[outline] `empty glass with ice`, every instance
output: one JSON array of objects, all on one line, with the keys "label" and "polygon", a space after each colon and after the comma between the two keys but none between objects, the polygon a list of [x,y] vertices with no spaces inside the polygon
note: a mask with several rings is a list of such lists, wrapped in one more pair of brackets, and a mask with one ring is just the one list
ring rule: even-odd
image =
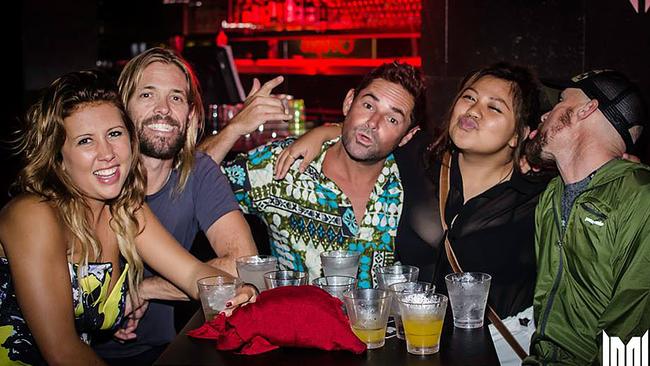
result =
[{"label": "empty glass with ice", "polygon": [[464,272],[460,273],[453,273],[445,276],[445,280],[451,304],[455,327],[468,329],[473,328],[479,328],[483,326],[483,322],[486,304],[491,280],[491,276],[485,273],[473,272]]},{"label": "empty glass with ice", "polygon": [[206,321],[211,319],[226,308],[225,303],[234,297],[237,289],[242,286],[242,282],[237,278],[225,276],[210,276],[198,280],[197,283],[198,286],[200,299],[204,315]]}]

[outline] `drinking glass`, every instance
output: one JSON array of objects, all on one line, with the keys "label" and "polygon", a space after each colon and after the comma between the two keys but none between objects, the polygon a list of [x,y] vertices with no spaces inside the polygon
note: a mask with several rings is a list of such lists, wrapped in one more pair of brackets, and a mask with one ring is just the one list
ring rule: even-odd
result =
[{"label": "drinking glass", "polygon": [[242,280],[228,276],[219,276],[221,275],[202,278],[197,281],[199,291],[199,295],[204,315],[206,321],[211,319],[225,309],[225,305],[228,300],[234,297],[237,289],[242,286]]},{"label": "drinking glass", "polygon": [[488,294],[491,280],[491,276],[487,274],[478,272],[449,273],[445,278],[453,315],[455,327],[469,329],[482,327]]},{"label": "drinking glass", "polygon": [[386,329],[391,303],[391,295],[388,291],[380,289],[361,289],[357,288],[348,291],[344,293],[344,301],[350,321],[351,327],[356,336],[366,344],[368,349],[376,349],[384,346]]},{"label": "drinking glass", "polygon": [[266,289],[263,275],[268,272],[273,271],[277,269],[277,258],[269,255],[255,255],[253,256],[245,256],[236,259],[236,266],[239,277],[243,282],[252,284],[257,287],[258,291],[262,291]]},{"label": "drinking glass", "polygon": [[289,270],[281,270],[277,271],[268,272],[264,274],[264,279],[267,289],[270,289],[283,286],[295,286],[306,285],[308,282],[308,278],[306,272],[302,272]]},{"label": "drinking glass", "polygon": [[343,276],[356,277],[357,275],[360,252],[337,250],[335,251],[327,251],[320,254],[322,268],[325,276],[335,276],[333,275]]},{"label": "drinking glass", "polygon": [[407,346],[407,351],[412,354],[421,355],[433,354],[439,351],[441,334],[448,300],[446,296],[434,293],[432,289],[428,291],[397,295],[404,328]]},{"label": "drinking glass", "polygon": [[317,286],[326,291],[333,296],[338,298],[343,301],[343,293],[354,288],[357,282],[356,278],[347,276],[324,276],[316,279],[312,281],[313,285]]},{"label": "drinking glass", "polygon": [[431,290],[435,290],[436,287],[427,282],[420,282],[410,281],[406,282],[395,283],[389,286],[389,290],[393,296],[393,299],[391,307],[391,316],[393,317],[397,331],[396,335],[400,339],[405,339],[404,329],[400,313],[400,308],[397,300],[398,296],[414,293],[425,292]]},{"label": "drinking glass", "polygon": [[388,286],[395,283],[417,281],[419,273],[419,269],[415,266],[403,265],[393,265],[389,266],[381,267],[377,269],[376,274],[379,288],[384,289],[388,289]]}]

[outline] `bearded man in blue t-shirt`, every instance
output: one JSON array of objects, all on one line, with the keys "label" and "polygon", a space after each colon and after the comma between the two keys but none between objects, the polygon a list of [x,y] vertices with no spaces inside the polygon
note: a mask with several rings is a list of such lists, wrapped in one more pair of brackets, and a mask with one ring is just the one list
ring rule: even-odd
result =
[{"label": "bearded man in blue t-shirt", "polygon": [[[217,256],[208,262],[212,265],[236,276],[235,258],[242,256],[257,254],[250,230],[235,200],[228,181],[212,158],[195,150],[197,140],[203,125],[204,112],[197,79],[188,62],[170,50],[159,48],[152,48],[140,54],[127,63],[117,82],[129,117],[135,122],[140,143],[141,157],[147,172],[146,202],[165,228],[189,251],[198,231],[205,234]],[[117,339],[94,345],[94,350],[110,364],[131,364],[144,365],[153,363],[176,334],[174,326],[174,306],[168,302],[152,301],[143,303],[131,316],[140,320],[134,333],[132,329],[116,332]],[[184,294],[150,269],[145,267],[145,278],[138,292],[145,299],[188,300]],[[280,80],[263,88],[273,88]]]}]

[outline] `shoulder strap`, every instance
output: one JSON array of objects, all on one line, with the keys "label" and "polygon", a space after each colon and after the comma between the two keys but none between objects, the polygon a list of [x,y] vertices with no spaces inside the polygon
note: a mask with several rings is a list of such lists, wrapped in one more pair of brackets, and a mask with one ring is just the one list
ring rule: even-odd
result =
[{"label": "shoulder strap", "polygon": [[[439,189],[439,212],[442,226],[445,233],[445,250],[447,257],[452,269],[455,273],[463,272],[452,248],[448,238],[448,229],[445,217],[445,211],[450,185],[451,156],[450,152],[446,152],[443,157],[440,170]],[[486,309],[488,318],[518,356],[523,360],[527,355],[526,351],[524,350],[501,320],[492,307],[488,304]]]},{"label": "shoulder strap", "polygon": [[447,257],[454,273],[463,272],[448,239],[448,228],[445,217],[445,212],[449,189],[450,181],[450,176],[451,154],[446,152],[442,160],[440,171],[439,194],[439,210],[442,227],[445,234],[445,250]]}]

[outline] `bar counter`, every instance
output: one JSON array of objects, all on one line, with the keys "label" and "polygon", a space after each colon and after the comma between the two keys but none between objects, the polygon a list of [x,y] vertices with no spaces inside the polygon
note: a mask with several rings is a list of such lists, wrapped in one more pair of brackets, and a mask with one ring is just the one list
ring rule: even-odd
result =
[{"label": "bar counter", "polygon": [[405,341],[393,337],[387,339],[384,347],[368,351],[360,355],[342,351],[324,351],[315,349],[283,348],[263,354],[254,356],[238,355],[232,352],[226,352],[215,350],[213,341],[188,337],[185,332],[199,327],[204,321],[203,313],[199,309],[154,364],[158,366],[177,365],[249,366],[362,366],[367,365],[378,366],[425,365],[429,366],[442,365],[499,365],[487,326],[472,330],[455,328],[448,308],[442,334],[440,353],[427,356],[415,356],[407,353]]}]

